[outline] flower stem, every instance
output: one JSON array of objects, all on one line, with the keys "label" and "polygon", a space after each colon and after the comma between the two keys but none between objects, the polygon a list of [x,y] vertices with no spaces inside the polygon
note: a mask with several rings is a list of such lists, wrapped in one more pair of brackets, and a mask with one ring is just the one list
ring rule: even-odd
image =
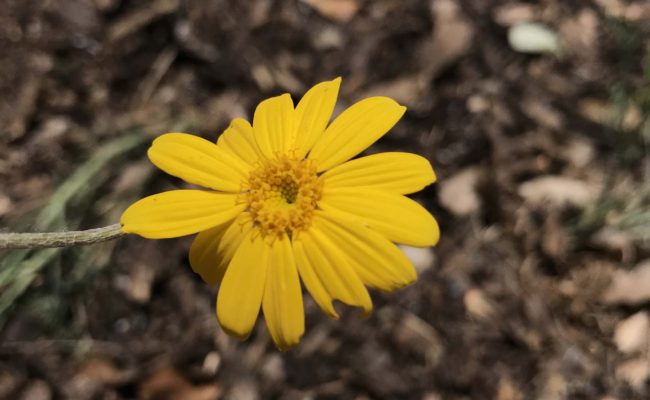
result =
[{"label": "flower stem", "polygon": [[27,249],[42,248],[65,247],[93,244],[115,239],[125,234],[121,229],[121,224],[115,224],[104,227],[80,231],[44,232],[46,233],[0,233],[0,249]]}]

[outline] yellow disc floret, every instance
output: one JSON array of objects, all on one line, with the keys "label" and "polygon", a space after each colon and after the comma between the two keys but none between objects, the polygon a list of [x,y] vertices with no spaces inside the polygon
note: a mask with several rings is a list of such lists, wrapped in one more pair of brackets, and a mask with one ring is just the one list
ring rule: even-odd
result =
[{"label": "yellow disc floret", "polygon": [[318,179],[316,165],[310,160],[299,160],[283,154],[276,159],[267,161],[250,174],[248,182],[248,190],[245,194],[249,212],[252,217],[254,226],[258,229],[263,236],[280,237],[286,233],[291,236],[310,227],[313,214],[322,195],[322,183]]}]

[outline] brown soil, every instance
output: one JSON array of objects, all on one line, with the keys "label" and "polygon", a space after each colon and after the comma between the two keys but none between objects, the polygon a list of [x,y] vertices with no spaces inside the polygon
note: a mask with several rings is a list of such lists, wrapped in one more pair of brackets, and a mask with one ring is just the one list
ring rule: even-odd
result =
[{"label": "brown soil", "polygon": [[[648,399],[650,371],[650,277],[647,273],[650,231],[647,141],[650,136],[650,6],[643,0],[526,1],[380,0],[203,1],[197,0],[1,0],[0,15],[0,226],[13,230],[89,228],[116,222],[122,210],[134,199],[183,184],[151,167],[145,156],[147,142],[165,131],[186,130],[214,140],[234,116],[249,116],[260,99],[288,91],[297,98],[314,83],[342,75],[341,109],[361,98],[378,94],[393,97],[410,109],[394,130],[368,151],[412,151],[432,160],[439,182],[414,196],[439,219],[443,238],[434,250],[405,250],[416,262],[420,276],[416,284],[393,294],[372,293],[376,309],[368,320],[341,306],[342,320],[332,322],[307,300],[307,332],[298,348],[281,354],[273,346],[261,321],[250,339],[242,344],[222,333],[213,312],[216,289],[205,285],[188,267],[189,238],[157,242],[130,236],[113,243],[60,251],[6,252],[0,257],[0,398],[15,399],[481,399]],[[543,22],[560,35],[562,54],[521,54],[509,48],[508,28],[524,21]]]}]

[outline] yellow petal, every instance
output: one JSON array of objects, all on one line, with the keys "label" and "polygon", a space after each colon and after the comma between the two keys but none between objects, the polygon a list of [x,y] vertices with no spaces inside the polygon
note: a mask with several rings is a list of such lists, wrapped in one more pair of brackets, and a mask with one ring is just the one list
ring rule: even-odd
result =
[{"label": "yellow petal", "polygon": [[230,222],[199,233],[192,242],[189,253],[189,258],[190,264],[194,272],[200,275],[204,282],[212,285],[220,281],[226,268],[219,268],[224,265],[218,257],[217,250],[224,233],[231,224]]},{"label": "yellow petal", "polygon": [[301,99],[296,108],[295,116],[296,126],[294,146],[296,150],[296,156],[300,159],[304,157],[324,131],[330,119],[334,109],[340,86],[341,78],[337,78],[333,80],[320,83],[311,88]]},{"label": "yellow petal", "polygon": [[167,133],[154,140],[148,151],[148,155],[151,161],[160,169],[187,182],[218,190],[230,192],[238,192],[241,187],[241,182],[248,177],[249,167],[243,162],[215,144],[198,136],[181,133]]},{"label": "yellow petal", "polygon": [[221,262],[225,264],[224,268],[228,265],[239,247],[242,241],[252,228],[252,224],[250,215],[248,212],[244,212],[238,217],[233,222],[224,233],[219,244],[217,251],[218,256]]},{"label": "yellow petal", "polygon": [[413,266],[406,256],[392,243],[380,234],[369,229],[337,212],[329,211],[322,211],[318,213],[322,220],[322,230],[324,235],[331,240],[332,244],[353,267],[356,272],[366,285],[385,291],[391,291],[409,284],[417,279],[417,275]]},{"label": "yellow petal", "polygon": [[203,231],[224,223],[233,219],[244,210],[245,204],[237,204],[237,195],[197,190],[174,190],[153,195],[142,199],[131,205],[121,216],[122,230],[127,233],[134,233],[144,237],[153,239],[179,237]]},{"label": "yellow petal", "polygon": [[323,191],[323,196],[319,202],[319,207],[325,211],[335,210],[345,212],[347,218],[355,220],[382,234],[391,241],[418,247],[432,246],[436,244],[439,238],[439,228],[437,222],[429,212],[416,202],[402,195],[376,190],[364,188],[331,188],[326,185]]},{"label": "yellow petal", "polygon": [[289,94],[283,94],[283,95],[270,98],[260,103],[255,110],[253,122],[253,128],[256,142],[258,147],[263,155],[268,158],[273,158],[279,153],[286,153],[289,148],[292,144],[291,139],[294,133],[294,109],[292,100]]},{"label": "yellow petal", "polygon": [[193,242],[189,252],[190,263],[194,271],[199,274],[206,283],[211,284],[217,284],[221,282],[228,266],[245,235],[249,232],[252,227],[250,214],[245,212],[238,216],[235,220],[206,231],[199,233]]},{"label": "yellow petal", "polygon": [[317,161],[318,171],[324,171],[352,158],[371,145],[391,129],[406,111],[406,107],[400,105],[388,97],[372,97],[359,101],[341,113],[326,130],[324,134],[318,139],[308,157]]},{"label": "yellow petal", "polygon": [[262,306],[268,330],[276,345],[280,350],[285,350],[298,344],[304,332],[304,312],[301,288],[290,239],[286,236],[273,242],[270,254],[269,266]]},{"label": "yellow petal", "polygon": [[241,118],[237,118],[232,121],[230,125],[218,138],[217,145],[238,158],[251,168],[260,157],[258,152],[257,145],[254,138],[253,129],[249,122]]},{"label": "yellow petal", "polygon": [[435,174],[428,160],[415,154],[398,152],[386,152],[363,157],[346,162],[325,172],[322,177],[328,187],[366,187],[401,194],[407,194],[419,191],[436,180]]},{"label": "yellow petal", "polygon": [[337,248],[321,229],[319,220],[315,218],[309,230],[301,232],[299,236],[293,239],[294,251],[299,273],[306,287],[318,305],[331,317],[338,319],[338,315],[331,304],[332,300],[339,300],[348,305],[359,306],[364,309],[364,314],[369,314],[372,309],[372,303],[369,295],[360,278],[348,262],[341,250]]},{"label": "yellow petal", "polygon": [[293,239],[292,244],[294,254],[300,277],[314,300],[325,313],[332,318],[338,319],[339,317],[332,303],[334,299],[327,290],[316,272],[317,269],[309,258],[301,240]]},{"label": "yellow petal", "polygon": [[228,333],[242,340],[248,337],[255,324],[261,305],[266,283],[267,273],[269,265],[270,247],[260,235],[253,238],[253,231],[249,231],[237,250],[227,269],[220,287],[217,300],[217,315],[222,328]]}]

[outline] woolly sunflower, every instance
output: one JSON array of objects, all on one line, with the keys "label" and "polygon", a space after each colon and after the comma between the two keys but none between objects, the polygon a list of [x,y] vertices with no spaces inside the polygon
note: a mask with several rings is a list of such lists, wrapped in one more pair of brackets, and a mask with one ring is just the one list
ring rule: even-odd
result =
[{"label": "woolly sunflower", "polygon": [[438,241],[439,231],[436,221],[421,205],[403,195],[418,191],[436,180],[430,162],[415,154],[396,152],[381,153],[350,160],[391,130],[407,109],[387,97],[373,97],[361,100],[344,111],[328,125],[335,105],[341,80],[337,79],[316,85],[307,92],[295,108],[288,93],[261,102],[255,110],[252,127],[245,119],[236,118],[215,143],[186,133],[167,133],[155,139],[147,155],[158,168],[187,182],[211,190],[174,190],[149,196],[131,205],[121,216],[122,231],[153,239],[176,237],[198,233],[191,246],[189,257],[192,268],[209,284],[220,284],[216,307],[218,319],[225,331],[241,339],[249,335],[262,308],[270,335],[279,348],[286,349],[298,343],[304,331],[304,312],[300,279],[323,311],[332,318],[339,318],[332,300],[362,308],[367,315],[373,307],[366,286],[387,292],[408,285],[416,279],[416,270],[395,243],[417,246],[432,246]]}]

